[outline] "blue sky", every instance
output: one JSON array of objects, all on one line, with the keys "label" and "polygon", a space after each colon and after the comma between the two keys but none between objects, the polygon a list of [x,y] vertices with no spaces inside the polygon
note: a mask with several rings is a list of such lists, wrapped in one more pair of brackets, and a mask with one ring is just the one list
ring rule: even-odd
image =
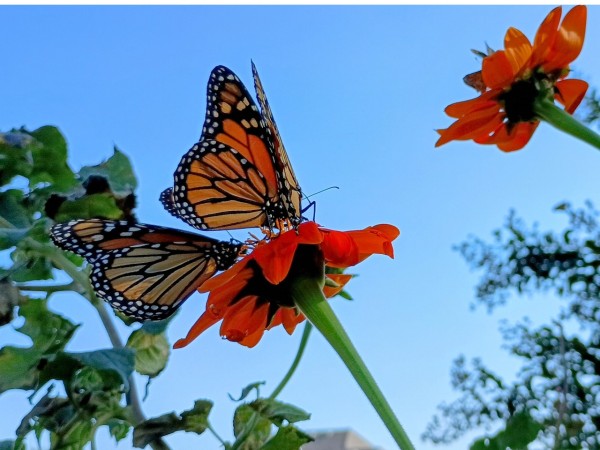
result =
[{"label": "blue sky", "polygon": [[[528,314],[536,324],[555,313],[559,303],[548,297],[519,298],[490,315],[482,308],[470,310],[477,278],[452,248],[471,234],[487,238],[513,207],[530,223],[540,221],[543,227],[565,225],[561,216],[551,212],[553,206],[566,199],[580,205],[600,188],[597,151],[542,124],[525,150],[511,154],[465,142],[434,149],[436,130],[452,123],[442,112],[447,104],[476,96],[462,81],[463,76],[478,69],[478,61],[469,49],[501,48],[506,28],[514,25],[531,38],[551,7],[487,6],[286,7],[262,6],[129,7],[0,7],[1,11],[0,50],[2,57],[0,131],[23,125],[31,130],[46,124],[57,125],[67,137],[73,169],[110,157],[115,144],[131,157],[139,180],[137,217],[144,222],[189,229],[162,209],[157,195],[172,183],[172,174],[183,153],[197,141],[204,118],[206,81],[213,67],[222,63],[232,69],[252,89],[250,58],[256,63],[303,192],[310,193],[335,185],[341,188],[317,196],[317,221],[326,227],[345,230],[381,223],[395,223],[403,232],[395,244],[396,260],[377,255],[353,270],[361,275],[347,286],[355,301],[333,300],[335,310],[418,449],[434,448],[418,440],[439,403],[454,399],[449,376],[451,361],[460,354],[483,357],[491,368],[510,377],[518,363],[505,354],[497,327],[500,319],[517,320]],[[252,381],[266,380],[268,394],[284,375],[295,353],[301,332],[290,337],[280,329],[269,331],[258,346],[250,350],[219,338],[217,328],[207,331],[189,347],[173,352],[168,368],[153,383],[143,411],[149,416],[188,409],[198,397],[214,399],[213,425],[228,438],[234,405],[227,398]],[[389,450],[396,446],[341,362],[321,337],[314,333],[298,372],[279,398],[312,412],[312,420],[303,426],[309,430],[352,428],[374,444]],[[53,297],[51,307],[83,325],[69,350],[86,351],[110,345],[92,308],[73,294]],[[594,86],[599,86],[600,8],[590,7],[585,47],[573,67]],[[24,393],[10,392],[0,396],[0,410],[15,412],[0,422],[0,439],[10,437],[29,406]],[[171,342],[184,335],[201,312],[206,299],[197,294],[186,302],[168,332]],[[219,448],[218,442],[208,435],[199,437],[180,433],[166,439],[176,448]],[[1,329],[0,344],[27,344],[17,333]],[[112,448],[106,433],[99,448]],[[448,448],[464,448],[471,437]]]}]

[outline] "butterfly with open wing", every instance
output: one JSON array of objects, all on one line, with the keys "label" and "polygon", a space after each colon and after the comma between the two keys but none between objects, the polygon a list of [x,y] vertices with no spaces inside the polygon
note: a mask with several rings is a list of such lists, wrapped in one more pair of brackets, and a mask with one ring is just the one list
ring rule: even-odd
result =
[{"label": "butterfly with open wing", "polygon": [[[160,200],[169,213],[204,231],[257,227],[280,231],[297,227],[301,221],[301,192],[284,147],[256,69],[253,63],[255,87],[261,108],[260,112],[239,78],[224,66],[218,66],[212,71],[208,86],[208,106],[201,140],[183,157],[175,173],[175,188],[163,191]],[[227,269],[235,262],[243,246],[169,228],[123,221],[88,219],[53,225],[50,235],[57,246],[83,256],[92,265],[91,282],[97,295],[125,314],[139,320],[158,320],[168,317],[203,283],[218,271]]]},{"label": "butterfly with open wing", "polygon": [[255,66],[252,64],[255,86],[261,110],[257,106],[240,79],[229,69],[223,66],[217,66],[210,75],[207,91],[207,111],[201,139],[183,157],[174,174],[174,187],[162,192],[160,199],[166,209],[173,215],[201,230],[225,230],[258,227],[271,231],[295,228],[302,222],[301,191],[284,147]]},{"label": "butterfly with open wing", "polygon": [[90,280],[97,296],[125,314],[137,320],[160,320],[170,316],[203,283],[218,271],[227,269],[234,263],[241,249],[241,244],[220,241],[196,234],[159,226],[121,221],[98,219],[82,219],[53,225],[49,233],[55,245],[84,257],[91,266]]}]

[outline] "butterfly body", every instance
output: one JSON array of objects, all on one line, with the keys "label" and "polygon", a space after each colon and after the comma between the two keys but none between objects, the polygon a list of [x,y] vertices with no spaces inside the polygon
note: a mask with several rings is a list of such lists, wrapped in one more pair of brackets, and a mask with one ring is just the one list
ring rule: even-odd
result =
[{"label": "butterfly body", "polygon": [[153,225],[98,219],[86,219],[67,222],[54,225],[50,232],[53,242],[60,247],[84,257],[91,266],[90,280],[97,296],[129,316],[139,320],[160,320],[169,316],[205,281],[218,271],[227,269],[234,263],[241,249],[241,245],[220,241],[195,234]]}]

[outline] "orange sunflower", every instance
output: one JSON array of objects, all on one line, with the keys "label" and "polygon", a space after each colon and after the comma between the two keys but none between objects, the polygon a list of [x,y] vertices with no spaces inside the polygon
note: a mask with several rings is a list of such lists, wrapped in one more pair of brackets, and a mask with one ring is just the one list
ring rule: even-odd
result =
[{"label": "orange sunflower", "polygon": [[525,146],[539,124],[542,115],[536,109],[539,101],[555,100],[562,105],[567,113],[572,114],[581,102],[588,87],[587,82],[576,79],[565,79],[569,74],[569,64],[577,58],[582,48],[585,35],[587,10],[585,6],[575,6],[565,16],[561,23],[562,7],[557,7],[550,12],[537,31],[533,45],[520,30],[510,27],[505,36],[503,50],[493,52],[483,58],[480,83],[482,94],[477,98],[452,104],[445,109],[446,114],[457,119],[449,128],[438,130],[440,137],[436,144],[436,148],[452,140],[472,140],[480,144],[493,144],[505,152],[519,150]]},{"label": "orange sunflower", "polygon": [[[222,320],[220,332],[222,337],[249,347],[255,346],[260,340],[265,330],[281,324],[290,335],[297,325],[305,319],[295,306],[291,290],[293,283],[300,277],[322,277],[326,268],[344,268],[355,265],[374,253],[383,254],[393,257],[392,241],[399,235],[399,230],[391,225],[378,225],[361,230],[344,232],[321,228],[314,222],[304,222],[295,230],[284,232],[270,240],[259,243],[253,251],[229,269],[205,282],[200,288],[200,292],[209,292],[206,309],[185,337],[177,341],[173,347],[178,348],[186,346],[208,328]],[[325,273],[327,279],[322,289],[326,298],[336,295],[350,279],[351,275],[340,273]]]}]

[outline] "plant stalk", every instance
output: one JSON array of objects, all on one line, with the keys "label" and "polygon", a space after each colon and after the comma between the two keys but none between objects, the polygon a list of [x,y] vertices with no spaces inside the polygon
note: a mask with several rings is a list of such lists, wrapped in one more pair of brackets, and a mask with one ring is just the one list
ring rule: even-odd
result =
[{"label": "plant stalk", "polygon": [[295,303],[308,320],[319,330],[341,358],[379,415],[401,450],[414,450],[414,447],[374,379],[343,328],[323,294],[318,280],[311,278],[298,278],[292,287],[292,295]]}]

